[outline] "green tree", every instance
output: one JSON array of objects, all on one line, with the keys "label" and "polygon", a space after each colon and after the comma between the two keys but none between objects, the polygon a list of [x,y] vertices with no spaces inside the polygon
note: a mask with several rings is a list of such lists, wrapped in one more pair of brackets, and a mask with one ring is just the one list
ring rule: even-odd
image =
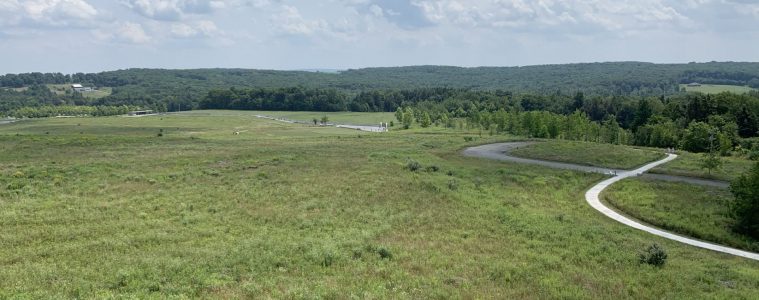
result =
[{"label": "green tree", "polygon": [[317,118],[313,118],[313,120],[312,120],[315,126],[316,125],[317,125],[319,121]]},{"label": "green tree", "polygon": [[328,123],[329,119],[325,114],[321,119],[321,123],[325,125]]},{"label": "green tree", "polygon": [[421,127],[426,128],[430,126],[432,122],[430,116],[427,112],[424,112],[421,119],[420,123]]},{"label": "green tree", "polygon": [[408,107],[404,110],[402,118],[403,129],[409,129],[411,126],[413,122],[414,118],[414,112],[412,108]]},{"label": "green tree", "polygon": [[704,152],[708,150],[710,143],[709,138],[716,130],[711,126],[706,123],[702,122],[691,122],[688,127],[685,131],[682,141],[682,149],[693,152]]},{"label": "green tree", "polygon": [[713,169],[718,169],[722,165],[722,161],[719,156],[717,151],[715,149],[714,143],[716,139],[713,132],[709,137],[709,152],[704,154],[704,158],[701,164],[702,169],[707,169],[710,176]]},{"label": "green tree", "polygon": [[640,99],[638,105],[638,107],[635,114],[635,118],[632,125],[633,129],[637,129],[637,128],[646,124],[653,114],[653,110],[648,100],[644,99]]},{"label": "green tree", "polygon": [[395,116],[399,123],[403,123],[404,112],[402,108],[399,106],[396,111],[395,114]]},{"label": "green tree", "polygon": [[731,210],[736,220],[734,229],[739,232],[755,238],[759,239],[759,163],[757,163],[750,171],[739,178],[731,184],[731,191],[735,198]]},{"label": "green tree", "polygon": [[447,128],[451,128],[452,123],[451,123],[449,118],[447,114],[446,115],[445,113],[441,115],[440,120],[444,127],[445,126]]}]

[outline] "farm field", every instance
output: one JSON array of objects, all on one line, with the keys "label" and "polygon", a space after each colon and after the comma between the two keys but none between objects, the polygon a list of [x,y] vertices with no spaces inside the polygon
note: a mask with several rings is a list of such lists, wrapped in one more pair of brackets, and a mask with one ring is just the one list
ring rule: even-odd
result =
[{"label": "farm field", "polygon": [[[748,299],[759,293],[759,262],[720,254],[654,237],[610,220],[587,205],[582,194],[604,176],[464,157],[460,153],[464,147],[518,139],[514,137],[478,137],[476,133],[435,128],[375,133],[285,123],[253,117],[260,112],[198,111],[150,117],[59,118],[26,120],[0,126],[0,245],[0,298],[399,298],[713,298]],[[670,254],[666,265],[660,268],[638,263],[638,254],[655,241]],[[330,120],[372,124],[393,114],[327,114]],[[624,146],[611,153],[629,165],[650,158]],[[417,161],[421,168],[413,173],[406,166]],[[320,116],[324,113],[301,113],[305,116]]]},{"label": "farm field", "polygon": [[545,140],[512,151],[511,154],[520,157],[561,162],[600,167],[624,169],[632,169],[664,157],[664,152],[656,149],[644,148],[636,148],[618,145],[583,142],[555,140]]},{"label": "farm field", "polygon": [[731,230],[734,221],[730,214],[729,208],[733,198],[729,190],[710,187],[706,187],[683,183],[664,182],[635,178],[622,181],[614,185],[602,195],[603,199],[617,209],[635,218],[664,229],[691,237],[754,252],[759,251],[759,242],[750,238],[736,233]]},{"label": "farm field", "polygon": [[746,86],[724,85],[718,85],[704,84],[700,86],[695,87],[691,87],[686,84],[680,84],[680,88],[684,89],[688,92],[699,92],[707,94],[716,94],[724,92],[729,92],[741,94],[742,93],[747,93],[756,89]]}]

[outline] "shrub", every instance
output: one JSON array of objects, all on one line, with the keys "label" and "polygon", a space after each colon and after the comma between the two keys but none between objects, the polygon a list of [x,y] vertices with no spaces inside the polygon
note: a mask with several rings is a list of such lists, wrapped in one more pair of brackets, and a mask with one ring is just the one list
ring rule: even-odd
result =
[{"label": "shrub", "polygon": [[639,260],[641,264],[644,263],[658,267],[662,267],[666,262],[668,256],[664,248],[655,243],[647,248],[645,252],[639,254]]},{"label": "shrub", "polygon": [[381,259],[392,259],[393,255],[392,254],[388,249],[384,247],[380,247],[377,251]]},{"label": "shrub", "polygon": [[421,169],[422,169],[422,165],[418,162],[414,160],[409,160],[407,163],[406,168],[410,171],[415,172]]},{"label": "shrub", "polygon": [[430,166],[429,166],[424,169],[428,172],[435,172],[439,171],[439,167],[438,167],[434,165]]},{"label": "shrub", "polygon": [[454,179],[452,179],[448,181],[448,188],[453,191],[458,190],[458,181]]},{"label": "shrub", "polygon": [[748,154],[748,158],[751,160],[758,161],[759,159],[759,142],[755,143],[754,143],[750,150]]},{"label": "shrub", "polygon": [[731,184],[731,192],[736,197],[731,207],[732,213],[736,219],[735,230],[739,232],[755,238],[759,238],[759,162],[747,173],[743,175]]},{"label": "shrub", "polygon": [[333,252],[328,250],[323,253],[322,259],[320,264],[324,267],[328,267],[332,265],[335,261],[336,256]]}]

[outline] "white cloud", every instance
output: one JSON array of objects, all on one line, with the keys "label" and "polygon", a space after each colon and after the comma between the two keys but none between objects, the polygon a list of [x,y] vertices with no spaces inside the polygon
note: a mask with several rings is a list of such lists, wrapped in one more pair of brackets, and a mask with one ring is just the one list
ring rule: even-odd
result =
[{"label": "white cloud", "polygon": [[157,20],[170,21],[180,20],[185,16],[189,14],[208,14],[212,12],[216,9],[227,7],[223,1],[199,0],[129,0],[125,4],[136,12],[148,18]]},{"label": "white cloud", "polygon": [[189,24],[184,23],[180,23],[172,24],[171,29],[171,34],[176,37],[182,38],[205,37],[209,37],[219,33],[219,31],[215,23],[211,21],[203,20],[205,21],[201,21]]},{"label": "white cloud", "polygon": [[468,1],[454,0],[412,0],[413,4],[421,8],[428,20],[437,24],[473,27],[506,27],[533,30],[543,28],[558,30],[586,29],[590,26],[606,30],[638,30],[646,28],[657,28],[667,26],[686,26],[689,20],[674,7],[659,0],[630,0],[620,1],[598,0],[581,0],[577,1],[561,0],[542,0],[534,1],[512,0],[472,0]]},{"label": "white cloud", "polygon": [[117,34],[117,38],[123,41],[136,44],[143,44],[148,43],[152,40],[146,33],[143,28],[141,24],[134,23],[130,22],[126,22],[119,27]]},{"label": "white cloud", "polygon": [[54,26],[58,27],[79,26],[83,26],[87,25],[98,16],[99,12],[85,0],[30,0],[26,1],[8,0],[0,0],[0,24],[7,26],[36,25]]},{"label": "white cloud", "polygon": [[379,6],[375,4],[371,4],[373,5],[370,5],[369,9],[372,13],[374,15],[378,17],[380,17],[384,16],[384,14],[383,9]]},{"label": "white cloud", "polygon": [[274,27],[281,33],[293,35],[311,35],[319,32],[323,32],[327,30],[328,26],[327,22],[323,19],[313,20],[306,20],[301,14],[298,8],[293,6],[283,5],[280,12],[272,17],[271,22]]}]

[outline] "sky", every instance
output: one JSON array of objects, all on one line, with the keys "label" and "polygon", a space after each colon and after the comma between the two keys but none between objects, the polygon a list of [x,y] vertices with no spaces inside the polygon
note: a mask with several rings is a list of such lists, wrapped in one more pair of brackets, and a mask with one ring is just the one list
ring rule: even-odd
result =
[{"label": "sky", "polygon": [[62,0],[0,0],[0,74],[28,72],[94,72],[131,68],[246,68],[292,70],[303,69],[338,69],[419,65],[488,66],[516,66],[578,62],[635,61],[674,63],[713,61],[759,61],[759,1],[752,0],[456,0]]}]

